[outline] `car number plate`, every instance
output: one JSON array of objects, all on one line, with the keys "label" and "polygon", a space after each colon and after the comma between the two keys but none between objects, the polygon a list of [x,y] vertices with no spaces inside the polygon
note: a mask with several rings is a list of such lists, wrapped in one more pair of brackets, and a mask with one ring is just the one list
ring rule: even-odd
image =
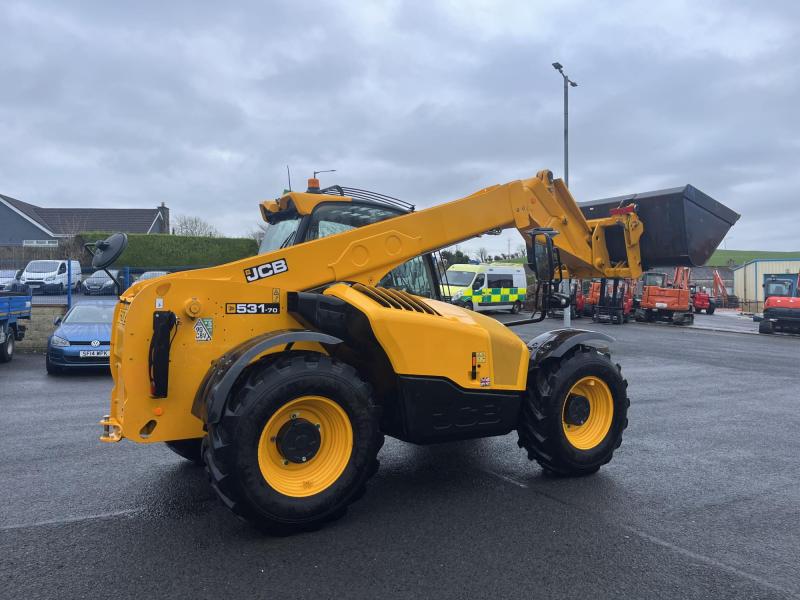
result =
[{"label": "car number plate", "polygon": [[110,350],[87,350],[85,351],[80,351],[79,355],[81,358],[96,357],[110,357]]}]

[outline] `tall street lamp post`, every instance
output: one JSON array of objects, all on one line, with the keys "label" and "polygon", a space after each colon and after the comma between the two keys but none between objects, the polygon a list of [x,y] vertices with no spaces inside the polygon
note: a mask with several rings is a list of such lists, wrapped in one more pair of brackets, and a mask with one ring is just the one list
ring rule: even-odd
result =
[{"label": "tall street lamp post", "polygon": [[568,148],[568,91],[569,87],[577,87],[578,84],[570,79],[563,71],[563,65],[557,61],[551,64],[561,75],[564,83],[564,181],[567,186],[569,185]]}]

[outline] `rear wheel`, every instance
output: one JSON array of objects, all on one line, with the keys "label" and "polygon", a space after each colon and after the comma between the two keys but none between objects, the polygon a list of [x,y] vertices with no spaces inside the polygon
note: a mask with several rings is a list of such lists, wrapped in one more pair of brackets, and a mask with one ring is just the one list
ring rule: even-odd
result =
[{"label": "rear wheel", "polygon": [[268,365],[256,368],[230,399],[220,422],[208,425],[209,434],[204,449],[204,458],[211,483],[223,503],[235,513],[271,533],[280,535],[316,528],[343,515],[349,505],[363,495],[367,481],[378,469],[377,454],[384,440],[379,428],[379,408],[372,402],[370,386],[363,381],[352,367],[323,355],[307,354],[282,357]]},{"label": "rear wheel", "polygon": [[637,322],[644,322],[647,320],[645,311],[642,309],[636,309],[634,313],[634,320]]},{"label": "rear wheel", "polygon": [[580,476],[593,473],[611,460],[614,450],[620,446],[623,432],[628,423],[627,414],[629,403],[626,390],[627,382],[623,379],[619,365],[613,364],[608,356],[588,347],[580,347],[565,358],[549,361],[531,372],[518,430],[519,438],[518,445],[527,450],[529,459],[536,460],[545,470],[555,474]]},{"label": "rear wheel", "polygon": [[6,363],[11,361],[13,357],[15,346],[15,330],[11,327],[9,327],[6,333],[4,342],[0,346],[0,363]]},{"label": "rear wheel", "polygon": [[706,314],[710,315],[714,314],[715,310],[715,306],[714,304],[710,304],[706,310]]},{"label": "rear wheel", "polygon": [[521,311],[522,305],[519,301],[516,301],[512,306],[511,311],[510,309],[511,314],[517,314]]},{"label": "rear wheel", "polygon": [[774,327],[772,322],[767,320],[763,320],[759,322],[759,327],[758,329],[760,334],[774,334]]},{"label": "rear wheel", "polygon": [[203,465],[202,450],[202,438],[195,438],[197,439],[178,440],[165,442],[166,446],[175,453],[187,460],[188,460],[198,465]]}]

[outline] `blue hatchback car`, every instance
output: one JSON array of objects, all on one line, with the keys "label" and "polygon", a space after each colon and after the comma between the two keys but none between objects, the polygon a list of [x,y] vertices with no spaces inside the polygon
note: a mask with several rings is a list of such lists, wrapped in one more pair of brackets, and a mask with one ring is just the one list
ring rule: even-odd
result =
[{"label": "blue hatchback car", "polygon": [[46,369],[49,374],[56,374],[69,370],[91,367],[107,367],[109,363],[111,328],[116,300],[100,300],[96,301],[83,301],[74,305],[63,317],[55,320],[56,329],[49,339],[46,357]]}]

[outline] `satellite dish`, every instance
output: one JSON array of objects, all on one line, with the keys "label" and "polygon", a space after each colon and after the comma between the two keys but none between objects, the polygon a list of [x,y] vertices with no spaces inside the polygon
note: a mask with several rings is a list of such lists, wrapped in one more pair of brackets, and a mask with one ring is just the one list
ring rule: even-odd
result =
[{"label": "satellite dish", "polygon": [[94,248],[92,266],[96,269],[106,269],[118,259],[127,246],[128,242],[128,238],[126,233],[115,233],[104,240],[93,243]]}]

